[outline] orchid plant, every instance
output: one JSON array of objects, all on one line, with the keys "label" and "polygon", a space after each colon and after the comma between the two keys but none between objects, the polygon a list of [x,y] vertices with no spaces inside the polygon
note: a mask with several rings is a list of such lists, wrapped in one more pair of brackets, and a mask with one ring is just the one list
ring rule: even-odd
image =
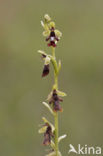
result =
[{"label": "orchid plant", "polygon": [[42,117],[43,122],[44,122],[42,127],[39,129],[39,133],[43,133],[44,135],[43,145],[48,146],[52,147],[51,148],[50,152],[45,156],[62,156],[61,152],[59,150],[59,142],[67,136],[65,135],[59,136],[58,119],[58,113],[63,111],[63,109],[61,105],[59,104],[64,100],[60,97],[62,97],[66,96],[66,93],[63,92],[58,89],[58,78],[61,67],[61,61],[57,62],[55,54],[55,50],[58,42],[60,39],[62,35],[62,33],[58,30],[56,28],[55,23],[48,14],[45,14],[44,16],[44,20],[42,21],[41,22],[42,27],[44,28],[43,35],[45,37],[45,41],[47,42],[48,47],[50,47],[52,52],[52,54],[51,55],[41,50],[38,50],[38,51],[41,55],[44,62],[43,72],[42,73],[42,77],[46,77],[49,74],[50,70],[50,62],[53,66],[54,72],[54,83],[52,87],[51,91],[47,98],[47,102],[43,102],[43,104],[50,112],[54,118],[54,125],[50,122],[44,117]]}]

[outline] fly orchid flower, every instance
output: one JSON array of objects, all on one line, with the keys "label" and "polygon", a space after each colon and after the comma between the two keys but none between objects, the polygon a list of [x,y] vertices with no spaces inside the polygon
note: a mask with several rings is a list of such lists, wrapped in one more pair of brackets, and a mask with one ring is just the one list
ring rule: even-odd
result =
[{"label": "fly orchid flower", "polygon": [[49,34],[46,39],[46,41],[49,41],[48,46],[56,47],[57,42],[59,41],[61,36],[62,36],[62,33],[60,31],[55,29],[55,23],[54,22],[50,22],[49,25]]},{"label": "fly orchid flower", "polygon": [[50,57],[47,55],[45,58],[44,66],[42,74],[42,77],[44,77],[48,75],[49,73],[49,67],[50,61]]},{"label": "fly orchid flower", "polygon": [[52,92],[52,94],[51,92],[48,98],[49,104],[52,104],[53,106],[53,111],[55,112],[59,111],[62,112],[63,111],[61,106],[60,103],[61,102],[63,101],[58,95],[56,90],[54,89]]},{"label": "fly orchid flower", "polygon": [[43,77],[47,76],[49,73],[50,68],[49,70],[50,59],[51,60],[49,56],[43,51],[39,50],[38,52],[41,54],[44,61],[44,65],[43,69],[42,76]]},{"label": "fly orchid flower", "polygon": [[47,37],[46,38],[46,41],[49,41],[48,46],[56,47],[57,43],[60,39],[60,38],[62,35],[62,34],[59,30],[55,29],[55,22],[51,21],[51,17],[50,19],[49,15],[46,14],[44,17],[44,21],[45,22],[41,21],[41,25],[42,25],[45,31],[43,32],[43,36]]},{"label": "fly orchid flower", "polygon": [[51,126],[46,123],[47,127],[45,133],[44,134],[44,138],[43,145],[49,145],[51,142],[51,137],[53,137]]},{"label": "fly orchid flower", "polygon": [[43,133],[44,135],[43,145],[47,145],[46,146],[51,144],[51,140],[54,136],[54,134],[53,134],[55,129],[53,125],[44,117],[42,118],[45,124],[43,125],[41,129],[39,129],[39,133]]}]

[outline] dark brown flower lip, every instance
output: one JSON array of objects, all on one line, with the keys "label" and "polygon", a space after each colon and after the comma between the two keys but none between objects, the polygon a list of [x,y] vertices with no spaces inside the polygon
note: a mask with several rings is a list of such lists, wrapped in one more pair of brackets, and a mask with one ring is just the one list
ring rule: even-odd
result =
[{"label": "dark brown flower lip", "polygon": [[63,110],[61,106],[58,101],[56,101],[53,106],[53,111],[56,112],[58,111],[62,112]]},{"label": "dark brown flower lip", "polygon": [[50,46],[55,47],[57,46],[54,41],[50,41],[50,43],[48,43],[49,48]]},{"label": "dark brown flower lip", "polygon": [[51,138],[49,134],[45,133],[44,136],[44,138],[43,145],[47,145],[46,146],[50,145],[51,141]]},{"label": "dark brown flower lip", "polygon": [[49,73],[49,64],[45,65],[44,66],[42,74],[42,77],[44,77],[48,75]]},{"label": "dark brown flower lip", "polygon": [[63,101],[58,95],[56,91],[57,90],[53,90],[53,92],[50,99],[49,100],[49,104],[53,104],[53,111],[57,112],[58,111],[62,112],[63,110],[60,104],[59,103]]},{"label": "dark brown flower lip", "polygon": [[52,129],[50,125],[49,124],[45,124],[48,125],[45,133],[44,134],[44,138],[43,145],[47,145],[45,146],[50,145],[51,141],[51,137],[53,137]]}]

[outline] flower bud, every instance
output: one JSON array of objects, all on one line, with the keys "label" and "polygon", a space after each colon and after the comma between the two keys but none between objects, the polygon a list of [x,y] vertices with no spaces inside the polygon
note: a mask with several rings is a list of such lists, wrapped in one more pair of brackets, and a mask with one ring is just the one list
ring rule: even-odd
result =
[{"label": "flower bud", "polygon": [[50,22],[51,20],[50,16],[47,14],[46,15],[45,13],[44,18],[46,22]]}]

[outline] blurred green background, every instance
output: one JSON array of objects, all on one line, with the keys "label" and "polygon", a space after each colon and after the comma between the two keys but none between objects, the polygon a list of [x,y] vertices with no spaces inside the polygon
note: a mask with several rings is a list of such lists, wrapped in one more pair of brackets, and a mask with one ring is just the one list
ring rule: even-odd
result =
[{"label": "blurred green background", "polygon": [[60,143],[60,148],[64,156],[68,156],[69,145],[71,142],[76,148],[78,144],[92,146],[103,146],[103,0],[89,0],[51,0],[24,0],[1,0],[0,3],[0,156],[43,156],[48,153],[42,145],[43,136],[38,134],[38,125],[42,123],[41,117],[43,116],[47,117],[51,120],[53,120],[47,109],[42,106],[42,102],[46,99],[51,89],[53,82],[53,74],[52,68],[50,75],[42,80],[41,75],[43,64],[37,51],[39,49],[45,50],[49,53],[51,53],[51,49],[47,47],[44,37],[42,35],[43,30],[40,24],[40,21],[43,17],[46,12],[56,21],[56,25],[59,30],[62,31],[63,35],[56,49],[56,53],[57,59],[61,59],[62,63],[62,67],[59,79],[59,84],[60,90],[64,91],[69,95],[63,99],[65,100],[62,105],[64,110],[61,114],[59,120],[60,135],[65,133],[69,136],[65,140]]}]

